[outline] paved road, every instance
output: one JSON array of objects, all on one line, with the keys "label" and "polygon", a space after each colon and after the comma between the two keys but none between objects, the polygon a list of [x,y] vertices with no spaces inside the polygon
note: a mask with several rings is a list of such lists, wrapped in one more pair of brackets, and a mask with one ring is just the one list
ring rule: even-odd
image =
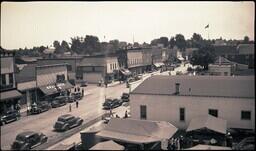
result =
[{"label": "paved road", "polygon": [[[59,138],[64,134],[58,133],[53,131],[53,126],[58,116],[69,113],[73,114],[74,116],[78,116],[82,118],[86,121],[91,118],[96,117],[108,111],[102,110],[102,104],[104,101],[105,96],[110,97],[120,98],[121,94],[124,92],[129,92],[129,89],[127,88],[125,82],[121,84],[114,85],[107,88],[102,87],[98,87],[94,85],[89,85],[85,90],[86,95],[83,99],[79,101],[79,108],[76,108],[74,103],[72,103],[72,112],[69,112],[69,105],[67,105],[57,108],[52,109],[46,112],[36,115],[27,116],[23,117],[19,120],[8,124],[1,127],[1,149],[6,150],[10,149],[10,146],[15,139],[16,135],[24,131],[31,130],[43,133],[47,135],[49,139]],[[151,74],[143,74],[143,79],[132,83],[131,86],[131,92],[135,88],[144,80],[151,76]],[[112,111],[119,114],[123,114],[127,108],[120,107]],[[168,72],[158,73],[160,72],[156,72],[152,74],[168,74]]]},{"label": "paved road", "polygon": [[[10,146],[15,139],[16,135],[24,131],[31,130],[43,133],[47,135],[49,139],[56,138],[61,136],[61,134],[53,131],[53,126],[58,116],[69,113],[69,104],[61,107],[52,109],[46,112],[37,115],[33,115],[22,117],[20,120],[1,126],[1,149],[6,150],[10,149]],[[106,93],[106,97],[112,97],[119,98],[123,92],[129,92],[129,88],[126,88],[126,84],[122,83],[123,84],[118,84],[113,86],[109,86],[106,90],[104,87],[98,87],[89,85],[89,86],[85,88],[86,95],[83,99],[79,101],[79,108],[76,108],[74,102],[72,105],[72,110],[71,114],[78,116],[86,120],[92,117],[96,117],[106,112],[105,110],[102,110],[102,104],[104,101],[105,95]],[[132,84],[132,90],[140,83],[143,81],[141,80]],[[115,112],[115,110],[112,111]]]}]

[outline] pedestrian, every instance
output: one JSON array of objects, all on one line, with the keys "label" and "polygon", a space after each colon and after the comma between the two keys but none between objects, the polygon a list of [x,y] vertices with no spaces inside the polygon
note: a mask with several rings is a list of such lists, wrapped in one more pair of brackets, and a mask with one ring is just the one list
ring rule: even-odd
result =
[{"label": "pedestrian", "polygon": [[126,109],[124,118],[128,118],[128,114]]},{"label": "pedestrian", "polygon": [[78,85],[78,92],[80,92],[80,87]]},{"label": "pedestrian", "polygon": [[82,88],[82,96],[84,96],[84,88]]},{"label": "pedestrian", "polygon": [[72,107],[70,103],[69,105],[69,112],[73,111],[72,110]]},{"label": "pedestrian", "polygon": [[74,89],[74,92],[76,92],[77,88],[76,90],[76,86]]},{"label": "pedestrian", "polygon": [[79,104],[78,100],[76,100],[76,108],[78,108],[78,104]]}]

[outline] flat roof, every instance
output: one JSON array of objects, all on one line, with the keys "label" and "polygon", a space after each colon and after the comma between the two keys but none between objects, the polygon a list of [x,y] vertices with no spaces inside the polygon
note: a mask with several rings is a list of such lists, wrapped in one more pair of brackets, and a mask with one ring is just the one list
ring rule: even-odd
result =
[{"label": "flat roof", "polygon": [[[254,76],[199,76],[179,75],[175,76],[161,75],[154,75],[144,81],[130,93],[132,94],[142,94],[161,95],[165,95],[188,96],[193,96],[216,97],[228,97],[249,98],[255,98],[255,91],[254,93],[255,87]],[[176,83],[180,84],[179,85],[179,95],[175,95],[176,89]]]}]

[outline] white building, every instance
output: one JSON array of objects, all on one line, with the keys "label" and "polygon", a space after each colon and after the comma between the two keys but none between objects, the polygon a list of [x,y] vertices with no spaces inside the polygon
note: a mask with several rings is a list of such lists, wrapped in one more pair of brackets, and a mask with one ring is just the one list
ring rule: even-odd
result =
[{"label": "white building", "polygon": [[204,116],[210,114],[219,118],[227,120],[227,127],[230,128],[251,129],[255,129],[255,95],[254,90],[255,88],[253,76],[238,76],[234,77],[230,76],[163,76],[159,75],[157,76],[153,76],[147,79],[130,93],[130,99],[131,117],[135,119],[140,119],[164,121],[168,121],[178,128],[183,129],[187,129],[190,120],[199,116]]}]

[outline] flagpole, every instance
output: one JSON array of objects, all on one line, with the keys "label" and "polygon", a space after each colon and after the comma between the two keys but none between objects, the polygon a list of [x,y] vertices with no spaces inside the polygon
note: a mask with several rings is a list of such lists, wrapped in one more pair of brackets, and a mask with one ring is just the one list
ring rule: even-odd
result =
[{"label": "flagpole", "polygon": [[208,24],[208,41],[209,39],[209,22]]}]

